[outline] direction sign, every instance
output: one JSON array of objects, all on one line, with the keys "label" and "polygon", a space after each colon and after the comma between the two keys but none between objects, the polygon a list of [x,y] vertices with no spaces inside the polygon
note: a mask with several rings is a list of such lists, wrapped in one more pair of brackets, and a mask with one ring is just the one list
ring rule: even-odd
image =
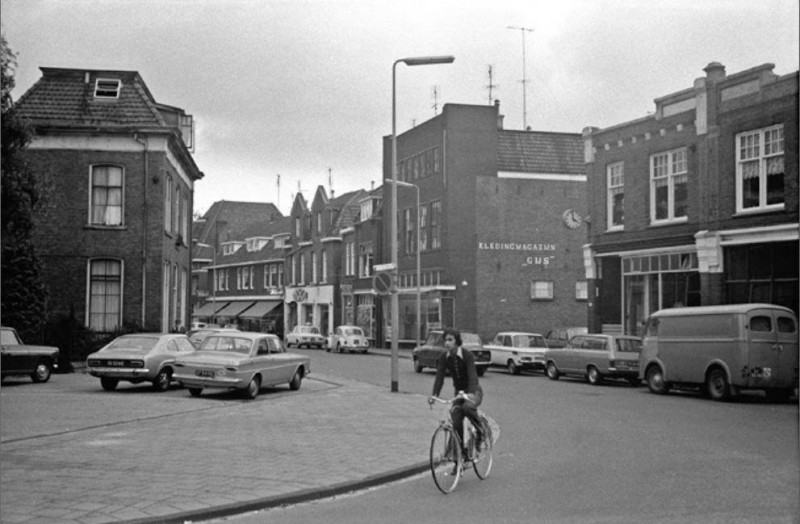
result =
[{"label": "direction sign", "polygon": [[380,295],[385,295],[390,294],[392,287],[392,274],[388,272],[377,272],[373,277],[373,289]]}]

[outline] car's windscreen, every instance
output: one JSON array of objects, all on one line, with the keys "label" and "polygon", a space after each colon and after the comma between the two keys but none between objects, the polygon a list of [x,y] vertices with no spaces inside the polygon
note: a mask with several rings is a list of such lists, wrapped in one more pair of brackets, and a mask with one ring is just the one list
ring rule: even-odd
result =
[{"label": "car's windscreen", "polygon": [[363,331],[359,328],[347,328],[345,329],[344,330],[344,335],[347,336],[363,336]]},{"label": "car's windscreen", "polygon": [[514,347],[547,347],[544,339],[542,336],[534,335],[518,335],[514,337]]},{"label": "car's windscreen", "polygon": [[253,342],[249,339],[240,337],[212,335],[206,338],[199,346],[198,351],[208,351],[231,352],[245,354],[249,354]]},{"label": "car's windscreen", "polygon": [[9,329],[3,329],[0,333],[0,343],[3,345],[16,345],[19,343],[13,331]]},{"label": "car's windscreen", "polygon": [[641,352],[642,346],[642,341],[635,339],[617,339],[616,343],[618,351],[625,352]]},{"label": "car's windscreen", "polygon": [[471,333],[462,333],[461,336],[463,344],[482,345],[481,339],[477,334]]},{"label": "car's windscreen", "polygon": [[319,334],[319,332],[318,328],[314,327],[302,327],[299,329],[299,333],[308,334]]},{"label": "car's windscreen", "polygon": [[104,350],[119,349],[129,349],[145,351],[149,351],[155,346],[158,341],[158,338],[152,337],[143,337],[132,336],[128,337],[121,337],[111,342]]}]

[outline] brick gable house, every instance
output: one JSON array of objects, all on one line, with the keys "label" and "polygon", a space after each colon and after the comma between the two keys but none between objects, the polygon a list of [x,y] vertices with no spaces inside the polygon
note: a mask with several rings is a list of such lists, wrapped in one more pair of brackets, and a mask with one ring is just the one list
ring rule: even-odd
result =
[{"label": "brick gable house", "polygon": [[204,176],[193,160],[193,118],[180,108],[157,103],[137,71],[92,70],[42,67],[42,76],[16,103],[18,114],[32,125],[34,136],[25,154],[30,166],[40,173],[50,189],[47,209],[37,218],[34,240],[42,257],[45,281],[50,293],[48,317],[56,318],[73,313],[77,320],[98,333],[109,333],[123,327],[164,332],[188,324],[188,280],[191,260],[190,245],[194,183]]}]

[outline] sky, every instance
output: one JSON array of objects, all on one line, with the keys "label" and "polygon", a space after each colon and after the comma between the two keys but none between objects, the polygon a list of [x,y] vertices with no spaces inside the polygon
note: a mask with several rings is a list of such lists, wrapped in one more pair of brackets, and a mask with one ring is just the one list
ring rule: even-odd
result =
[{"label": "sky", "polygon": [[157,102],[182,108],[194,117],[196,133],[195,161],[205,177],[195,184],[195,213],[204,213],[216,200],[271,202],[287,215],[299,190],[309,202],[321,184],[329,195],[380,186],[382,175],[382,138],[392,133],[392,63],[406,57],[452,55],[456,60],[449,65],[397,66],[396,107],[398,134],[435,116],[445,103],[484,104],[499,100],[505,128],[580,133],[585,126],[607,127],[646,116],[655,110],[654,99],[691,87],[710,61],[721,62],[729,75],[765,63],[774,63],[777,75],[800,70],[798,26],[800,0],[265,0],[3,0],[0,6],[0,29],[17,57],[15,100],[41,77],[40,67],[137,70]]}]

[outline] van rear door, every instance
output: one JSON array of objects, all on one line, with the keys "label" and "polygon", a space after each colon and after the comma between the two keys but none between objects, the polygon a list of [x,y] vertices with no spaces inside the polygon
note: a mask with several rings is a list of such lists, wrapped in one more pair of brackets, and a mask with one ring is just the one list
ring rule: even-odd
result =
[{"label": "van rear door", "polygon": [[753,309],[748,312],[747,319],[748,365],[742,371],[746,378],[745,387],[754,388],[765,388],[776,387],[776,379],[779,372],[779,357],[776,321],[773,310],[767,309]]},{"label": "van rear door", "polygon": [[772,387],[783,388],[793,388],[797,386],[798,376],[798,332],[796,319],[787,312],[779,310],[773,310],[777,340],[776,357],[777,361],[776,368],[773,372],[775,382]]}]

